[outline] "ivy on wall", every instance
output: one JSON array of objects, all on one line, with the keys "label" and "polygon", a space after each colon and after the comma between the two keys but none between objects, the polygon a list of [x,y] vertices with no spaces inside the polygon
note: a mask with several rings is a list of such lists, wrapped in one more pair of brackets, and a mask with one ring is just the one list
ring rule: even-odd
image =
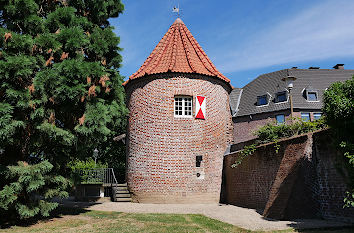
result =
[{"label": "ivy on wall", "polygon": [[271,123],[267,123],[267,124],[261,127],[256,131],[254,133],[257,137],[256,141],[252,145],[246,146],[243,148],[238,159],[230,166],[233,168],[239,166],[246,157],[253,154],[256,150],[259,145],[267,143],[274,143],[274,148],[276,153],[278,153],[280,149],[280,144],[277,143],[281,139],[303,134],[326,128],[328,128],[323,118],[321,118],[312,122],[305,122],[298,118],[293,118],[282,124]]}]

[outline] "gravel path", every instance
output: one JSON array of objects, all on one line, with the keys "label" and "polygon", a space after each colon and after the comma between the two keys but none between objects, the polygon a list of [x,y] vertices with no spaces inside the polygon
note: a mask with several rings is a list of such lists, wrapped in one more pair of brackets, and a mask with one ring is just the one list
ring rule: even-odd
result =
[{"label": "gravel path", "polygon": [[349,226],[345,223],[323,220],[309,219],[294,221],[281,221],[262,218],[264,217],[253,209],[243,208],[231,205],[205,204],[152,204],[130,203],[109,202],[99,203],[67,202],[63,204],[66,205],[80,207],[90,210],[109,211],[113,211],[131,213],[159,213],[192,214],[202,214],[208,217],[222,221],[245,229],[254,230],[280,230],[292,228],[299,229],[332,227]]}]

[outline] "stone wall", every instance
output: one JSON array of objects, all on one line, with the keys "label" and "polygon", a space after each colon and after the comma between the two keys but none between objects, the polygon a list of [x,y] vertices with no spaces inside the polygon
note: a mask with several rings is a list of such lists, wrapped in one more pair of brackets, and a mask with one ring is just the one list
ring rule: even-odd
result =
[{"label": "stone wall", "polygon": [[348,189],[346,177],[345,170],[339,171],[341,167],[337,160],[341,158],[341,156],[333,145],[333,141],[329,131],[327,130],[296,137],[277,142],[280,146],[277,154],[274,143],[267,144],[259,146],[254,154],[246,157],[240,165],[234,169],[230,166],[237,160],[240,155],[240,151],[229,154],[224,157],[224,166],[222,196],[222,202],[244,207],[257,209],[266,217],[278,219],[315,218],[319,217],[327,219],[332,219],[351,222],[354,222],[354,208],[343,209],[344,192]]},{"label": "stone wall", "polygon": [[[127,139],[127,180],[128,186],[133,195],[133,200],[138,202],[153,203],[219,203],[223,160],[223,156],[232,138],[232,121],[228,103],[230,88],[224,81],[203,75],[173,73],[147,76],[143,78],[131,81],[126,88],[128,107],[130,111]],[[193,96],[193,117],[187,118],[180,118],[174,117],[174,99],[175,95]],[[197,95],[206,96],[206,120],[195,119],[195,99]],[[196,167],[196,155],[204,156],[200,167]]]}]

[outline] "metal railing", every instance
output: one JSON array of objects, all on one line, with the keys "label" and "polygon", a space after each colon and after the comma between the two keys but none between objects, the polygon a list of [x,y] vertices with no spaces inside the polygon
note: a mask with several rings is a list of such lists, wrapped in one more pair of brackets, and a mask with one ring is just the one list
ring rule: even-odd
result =
[{"label": "metal railing", "polygon": [[79,170],[79,174],[80,183],[83,184],[98,184],[111,185],[113,186],[118,184],[117,180],[115,176],[113,168],[96,168],[94,169],[83,169]]}]

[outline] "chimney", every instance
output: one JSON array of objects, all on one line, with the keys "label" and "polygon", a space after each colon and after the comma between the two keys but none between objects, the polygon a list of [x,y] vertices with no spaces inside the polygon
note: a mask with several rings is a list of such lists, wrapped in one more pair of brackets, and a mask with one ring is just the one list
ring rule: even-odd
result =
[{"label": "chimney", "polygon": [[309,69],[319,69],[321,67],[309,67]]},{"label": "chimney", "polygon": [[332,68],[337,69],[344,69],[344,64],[337,64]]}]

